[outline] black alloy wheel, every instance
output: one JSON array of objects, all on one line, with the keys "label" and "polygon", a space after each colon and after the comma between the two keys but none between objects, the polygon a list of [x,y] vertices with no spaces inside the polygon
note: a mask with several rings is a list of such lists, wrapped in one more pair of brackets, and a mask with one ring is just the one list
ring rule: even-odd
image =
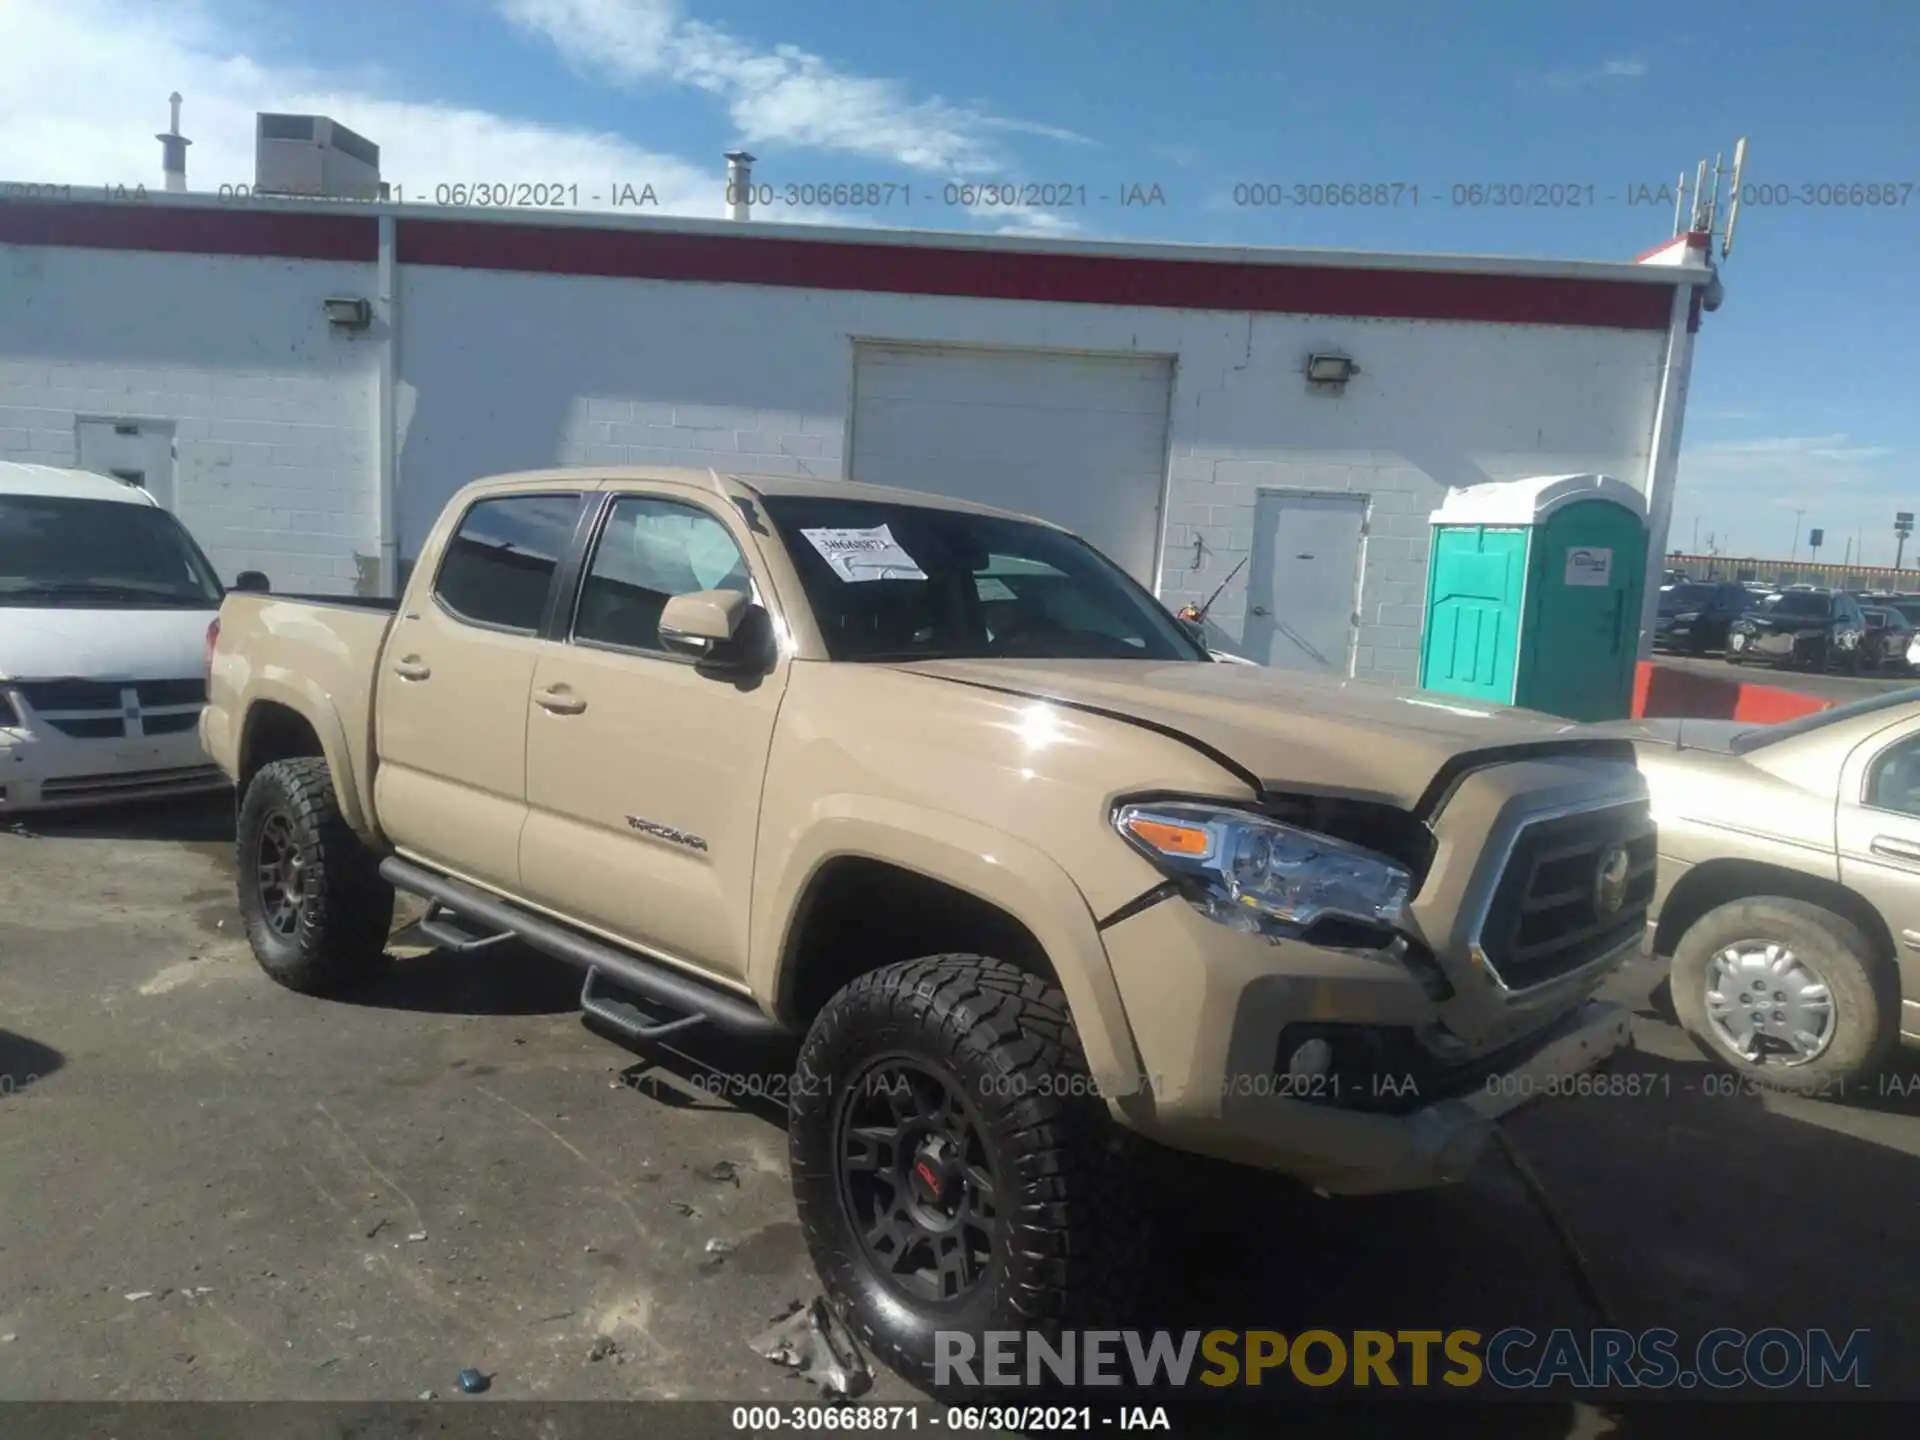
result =
[{"label": "black alloy wheel", "polygon": [[905,1054],[877,1058],[841,1098],[837,1126],[842,1204],[867,1261],[882,1278],[912,1301],[946,1303],[966,1300],[992,1274],[1001,1234],[993,1160],[977,1113],[949,1077]]}]

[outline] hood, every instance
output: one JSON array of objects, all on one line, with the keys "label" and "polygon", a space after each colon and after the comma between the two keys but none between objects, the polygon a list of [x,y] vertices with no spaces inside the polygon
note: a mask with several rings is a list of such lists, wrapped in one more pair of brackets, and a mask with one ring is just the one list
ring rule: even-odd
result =
[{"label": "hood", "polygon": [[1463,768],[1469,757],[1521,747],[1567,752],[1614,749],[1619,739],[1591,736],[1589,727],[1542,714],[1378,682],[1328,677],[1255,665],[1037,660],[911,662],[894,667],[915,674],[1073,705],[1176,735],[1205,749],[1251,780],[1296,793],[1336,793],[1373,799],[1411,810],[1425,806],[1437,781]]},{"label": "hood", "polygon": [[114,680],[181,679],[200,676],[203,667],[205,633],[219,609],[211,604],[205,608],[122,609],[0,607],[0,680],[91,679]]},{"label": "hood", "polygon": [[1778,614],[1770,612],[1748,611],[1739,618],[1761,632],[1775,632],[1817,630],[1823,631],[1832,627],[1833,621],[1831,616],[1796,614]]},{"label": "hood", "polygon": [[1678,750],[1705,750],[1729,754],[1732,737],[1757,727],[1754,722],[1724,719],[1678,718],[1652,718],[1601,723],[1585,727],[1589,734],[1625,739],[1638,743],[1666,746]]}]

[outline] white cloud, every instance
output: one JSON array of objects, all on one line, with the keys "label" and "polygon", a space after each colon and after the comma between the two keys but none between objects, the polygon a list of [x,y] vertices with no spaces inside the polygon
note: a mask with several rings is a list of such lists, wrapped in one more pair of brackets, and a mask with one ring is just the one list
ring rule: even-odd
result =
[{"label": "white cloud", "polygon": [[1699,515],[1701,532],[1715,531],[1728,538],[1735,553],[1785,556],[1791,546],[1796,510],[1803,511],[1804,527],[1826,527],[1837,555],[1841,542],[1856,535],[1877,555],[1895,510],[1907,505],[1902,479],[1887,462],[1897,453],[1892,446],[1859,443],[1845,432],[1819,435],[1766,436],[1683,446],[1675,498],[1675,538],[1682,536],[1682,517]]},{"label": "white cloud", "polygon": [[[656,205],[619,212],[717,218],[727,213],[719,142],[710,162],[657,152],[609,132],[550,125],[498,112],[399,98],[377,71],[364,67],[332,71],[261,60],[232,41],[211,0],[176,0],[163,8],[137,0],[0,0],[0,55],[34,57],[31,64],[11,63],[0,91],[0,179],[90,185],[160,186],[160,146],[153,137],[166,127],[168,91],[182,92],[190,190],[205,192],[253,181],[255,113],[262,110],[326,114],[380,145],[382,177],[408,201],[432,200],[439,185],[547,183],[576,187],[578,209],[610,210],[618,187],[653,188]],[[896,212],[846,213],[784,205],[757,213],[765,221],[872,227],[908,218]],[[1018,225],[1024,217],[953,210],[949,224]],[[1041,219],[1034,233],[1058,233]]]},{"label": "white cloud", "polygon": [[500,0],[500,11],[511,23],[550,42],[576,68],[624,86],[660,81],[694,87],[722,100],[742,143],[789,146],[852,155],[941,176],[979,176],[1005,172],[1009,163],[989,138],[996,132],[1015,132],[1086,145],[1087,138],[1059,127],[994,115],[976,106],[952,104],[936,97],[916,98],[897,80],[849,74],[819,56],[792,45],[759,46],[715,25],[686,18],[675,0]]},{"label": "white cloud", "polygon": [[1645,61],[1636,57],[1615,57],[1589,67],[1557,67],[1540,74],[1533,74],[1523,77],[1523,83],[1537,84],[1559,91],[1579,90],[1610,82],[1644,78],[1650,69]]}]

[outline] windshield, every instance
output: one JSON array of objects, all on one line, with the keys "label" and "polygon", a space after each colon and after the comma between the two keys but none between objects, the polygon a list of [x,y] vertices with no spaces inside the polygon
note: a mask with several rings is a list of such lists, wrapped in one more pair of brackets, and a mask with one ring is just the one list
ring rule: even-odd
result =
[{"label": "windshield", "polygon": [[1686,608],[1703,606],[1711,601],[1713,594],[1711,587],[1692,583],[1681,583],[1664,587],[1660,595],[1659,608],[1663,611],[1675,611]]},{"label": "windshield", "polygon": [[124,609],[163,607],[218,608],[223,591],[208,562],[178,522],[166,511],[144,504],[50,496],[0,495],[0,605]]},{"label": "windshield", "polygon": [[1790,592],[1781,595],[1766,603],[1762,608],[1769,615],[1784,617],[1826,618],[1832,614],[1832,597],[1804,592]]},{"label": "windshield", "polygon": [[766,498],[764,506],[794,562],[832,660],[841,661],[1010,658],[1086,658],[1208,662],[1208,654],[1148,592],[1088,544],[1061,530],[1006,518],[901,503],[791,496]]}]

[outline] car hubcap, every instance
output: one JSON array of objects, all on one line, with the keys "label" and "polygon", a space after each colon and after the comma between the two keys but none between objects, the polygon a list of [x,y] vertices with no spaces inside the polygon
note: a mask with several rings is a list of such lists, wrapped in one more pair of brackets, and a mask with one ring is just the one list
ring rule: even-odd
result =
[{"label": "car hubcap", "polygon": [[305,860],[297,844],[291,817],[277,810],[268,816],[262,826],[256,857],[256,869],[262,911],[268,925],[279,935],[292,936],[297,929],[304,900]]},{"label": "car hubcap", "polygon": [[1749,939],[1721,948],[1708,964],[1705,985],[1706,1014],[1720,1041],[1749,1064],[1795,1066],[1817,1059],[1830,1045],[1836,1024],[1833,998],[1822,974],[1789,947],[1773,941]]},{"label": "car hubcap", "polygon": [[997,1186],[982,1130],[971,1105],[948,1078],[910,1058],[891,1057],[875,1062],[848,1089],[840,1107],[838,1130],[842,1200],[868,1260],[888,1282],[916,1300],[953,1303],[974,1291],[992,1269],[997,1228]]}]

